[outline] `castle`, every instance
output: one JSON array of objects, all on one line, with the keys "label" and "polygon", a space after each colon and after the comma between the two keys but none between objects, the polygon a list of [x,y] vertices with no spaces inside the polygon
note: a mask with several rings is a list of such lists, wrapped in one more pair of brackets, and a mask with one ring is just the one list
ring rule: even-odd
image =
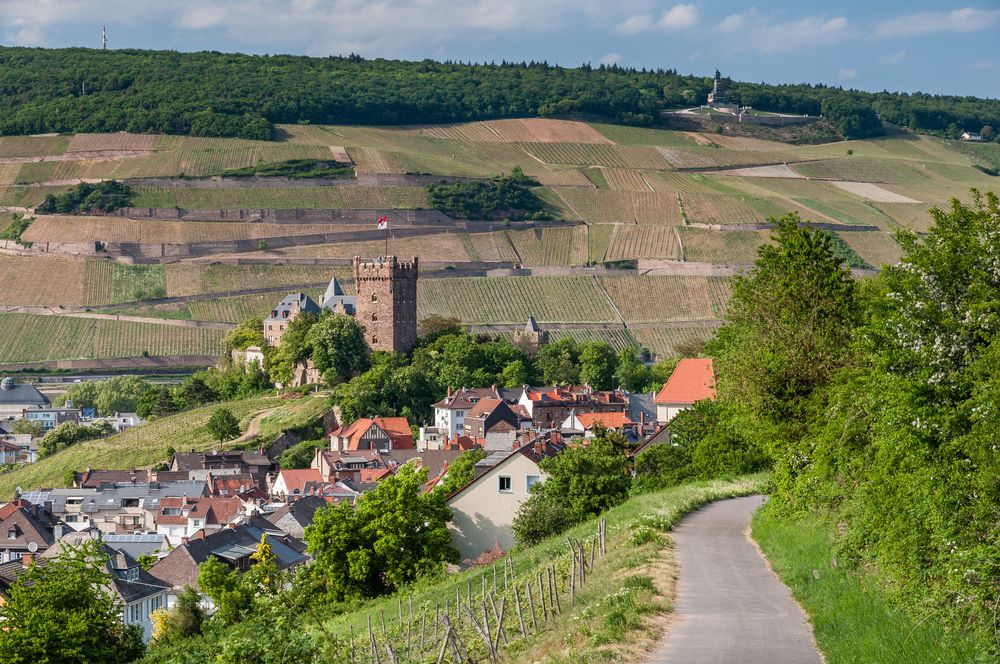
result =
[{"label": "castle", "polygon": [[355,256],[352,261],[357,295],[346,296],[334,275],[319,303],[303,293],[287,294],[263,322],[265,341],[272,346],[278,347],[291,322],[302,312],[318,314],[325,310],[353,316],[365,330],[365,340],[372,351],[408,352],[417,341],[417,315],[416,304],[418,269],[418,258],[414,256],[410,262],[401,261],[395,256],[383,256],[367,261]]}]

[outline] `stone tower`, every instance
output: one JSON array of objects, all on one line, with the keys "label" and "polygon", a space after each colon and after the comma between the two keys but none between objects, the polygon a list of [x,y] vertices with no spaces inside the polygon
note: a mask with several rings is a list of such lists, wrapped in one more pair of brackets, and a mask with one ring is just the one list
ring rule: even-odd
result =
[{"label": "stone tower", "polygon": [[355,314],[357,320],[365,329],[366,341],[372,350],[408,352],[417,340],[417,308],[416,304],[418,269],[418,258],[414,257],[411,262],[402,262],[395,256],[384,256],[365,263],[359,256],[353,258],[356,289]]}]

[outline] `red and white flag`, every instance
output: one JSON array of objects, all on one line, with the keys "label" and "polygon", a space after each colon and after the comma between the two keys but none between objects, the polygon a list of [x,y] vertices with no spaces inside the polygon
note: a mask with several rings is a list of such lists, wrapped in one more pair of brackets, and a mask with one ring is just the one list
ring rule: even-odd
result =
[{"label": "red and white flag", "polygon": [[377,218],[377,226],[378,230],[387,230],[388,226],[388,215],[382,216]]}]

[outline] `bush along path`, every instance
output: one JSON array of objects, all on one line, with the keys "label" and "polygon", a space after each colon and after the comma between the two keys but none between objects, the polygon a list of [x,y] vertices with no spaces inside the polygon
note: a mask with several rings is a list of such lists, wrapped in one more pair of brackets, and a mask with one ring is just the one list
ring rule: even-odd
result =
[{"label": "bush along path", "polygon": [[790,591],[771,571],[762,554],[747,535],[751,517],[764,500],[760,495],[717,502],[699,510],[685,519],[675,531],[674,539],[679,568],[677,603],[678,621],[649,660],[650,664],[681,662],[688,664],[710,664],[739,661],[745,664],[820,664],[822,660],[813,641],[812,630],[802,610],[792,598]]},{"label": "bush along path", "polygon": [[466,663],[538,661],[591,662],[636,661],[661,633],[661,615],[669,611],[673,580],[669,570],[670,549],[663,534],[686,513],[709,501],[760,491],[768,479],[763,474],[734,480],[693,483],[634,497],[599,518],[573,528],[538,545],[495,558],[468,571],[370,603],[362,608],[313,626],[313,636],[334,645],[338,661],[366,664],[417,662]]}]

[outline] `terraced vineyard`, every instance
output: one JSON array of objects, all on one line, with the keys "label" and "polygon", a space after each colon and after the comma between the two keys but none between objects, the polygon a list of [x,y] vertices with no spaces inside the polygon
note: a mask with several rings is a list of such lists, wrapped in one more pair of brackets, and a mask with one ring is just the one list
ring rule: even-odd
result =
[{"label": "terraced vineyard", "polygon": [[671,327],[650,328],[646,327],[634,328],[633,333],[638,343],[642,346],[663,357],[678,355],[678,346],[684,346],[691,347],[708,341],[715,333],[717,326],[711,326]]},{"label": "terraced vineyard", "polygon": [[0,314],[0,335],[5,341],[0,347],[0,362],[31,362],[66,359],[118,358],[167,355],[216,355],[221,353],[223,331],[210,329],[199,329],[132,322],[21,314]]},{"label": "terraced vineyard", "polygon": [[448,317],[456,317],[469,324],[524,323],[531,314],[540,322],[615,322],[616,317],[603,292],[591,277],[500,277],[496,278],[471,278],[424,280],[418,282],[418,319],[435,314]]},{"label": "terraced vineyard", "polygon": [[627,322],[649,322],[718,319],[723,315],[730,295],[728,279],[720,277],[674,276],[638,276],[600,277],[599,282]]},{"label": "terraced vineyard", "polygon": [[[832,224],[877,226],[881,232],[842,231],[841,236],[860,257],[875,265],[896,260],[900,251],[887,233],[901,226],[924,232],[932,221],[928,207],[971,198],[967,188],[997,189],[996,180],[971,167],[998,163],[995,146],[966,144],[899,132],[881,139],[798,146],[732,134],[671,131],[552,119],[520,119],[434,126],[384,127],[291,125],[278,127],[276,141],[126,134],[23,137],[0,137],[0,206],[33,206],[80,179],[208,176],[233,168],[297,159],[352,160],[360,174],[387,174],[381,181],[398,183],[402,173],[486,177],[519,167],[542,184],[535,191],[555,218],[577,223],[526,230],[499,227],[487,233],[443,221],[415,236],[395,237],[391,220],[388,252],[460,269],[472,262],[518,264],[535,269],[568,267],[561,276],[420,279],[420,317],[436,313],[474,324],[522,324],[530,313],[544,323],[595,323],[584,331],[558,329],[558,335],[607,339],[618,348],[633,341],[607,300],[610,295],[638,341],[660,353],[672,353],[676,345],[707,336],[707,329],[684,321],[719,319],[728,298],[725,279],[687,276],[665,277],[632,273],[595,280],[571,269],[588,263],[648,259],[724,264],[750,264],[769,232],[692,227],[755,223],[796,210],[803,219]],[[340,260],[386,253],[385,241],[368,239],[277,248],[266,240],[309,234],[371,232],[373,223],[188,222],[85,216],[45,216],[35,221],[22,237],[34,247],[11,246],[0,257],[0,304],[95,308],[126,301],[129,315],[228,322],[261,315],[274,305],[275,292],[146,306],[153,296],[185,297],[263,287],[301,291],[327,281],[334,270],[350,290],[350,270]],[[15,343],[2,346],[5,361],[34,359],[218,352],[222,331],[191,330],[174,326],[31,316],[4,319],[2,328]],[[318,186],[270,181],[248,186],[219,186],[219,181],[181,180],[137,186],[136,206],[214,210],[292,208],[369,210],[426,209],[429,203],[423,186]],[[163,264],[131,264],[128,255],[112,260],[131,243],[146,243],[140,263],[161,244],[201,243],[199,259],[154,258]],[[237,258],[276,263],[265,265],[208,264]],[[276,264],[298,260],[336,262],[338,266]],[[10,223],[10,212],[2,212],[0,229]]]},{"label": "terraced vineyard", "polygon": [[140,207],[179,207],[187,209],[296,208],[373,209],[418,208],[429,206],[424,188],[391,186],[382,187],[362,186],[331,187],[298,187],[257,189],[251,188],[235,188],[223,189],[193,188],[139,187],[135,204]]}]

